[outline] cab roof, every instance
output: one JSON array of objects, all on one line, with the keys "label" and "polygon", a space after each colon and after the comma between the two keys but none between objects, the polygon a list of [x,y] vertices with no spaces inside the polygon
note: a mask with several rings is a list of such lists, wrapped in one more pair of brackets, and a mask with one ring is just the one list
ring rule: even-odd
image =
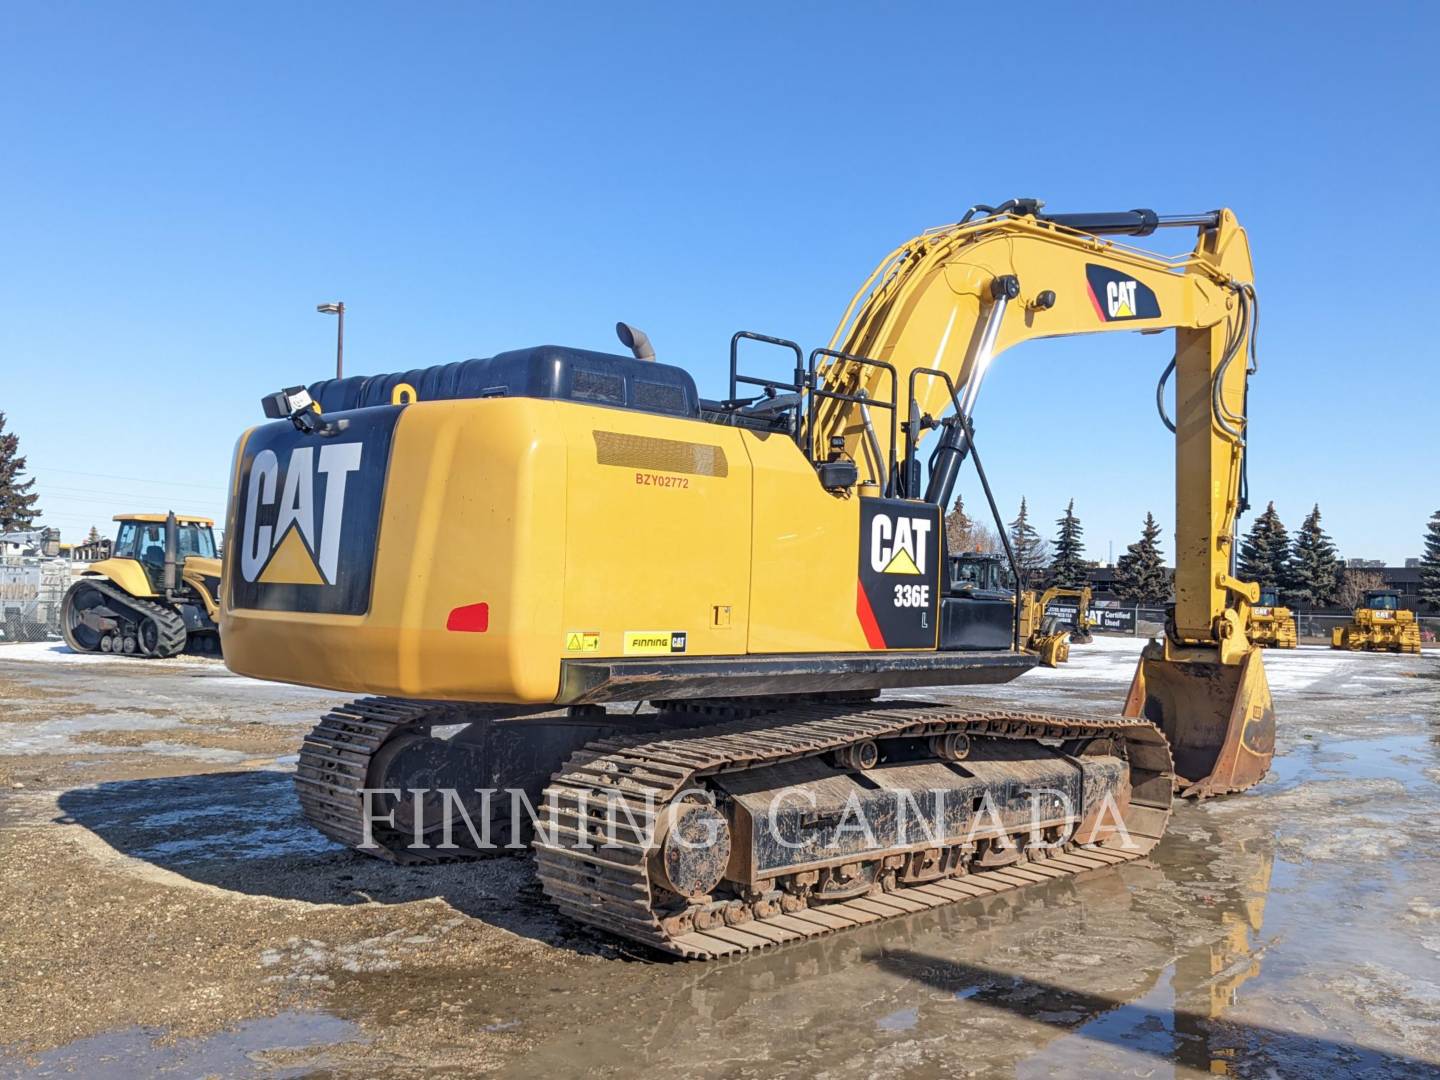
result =
[{"label": "cab roof", "polygon": [[[130,514],[118,514],[112,519],[117,522],[134,521],[149,523],[164,523],[168,516],[164,514],[153,514],[134,513]],[[208,527],[213,527],[214,523],[212,519],[192,515],[176,514],[177,523],[202,525]]]}]

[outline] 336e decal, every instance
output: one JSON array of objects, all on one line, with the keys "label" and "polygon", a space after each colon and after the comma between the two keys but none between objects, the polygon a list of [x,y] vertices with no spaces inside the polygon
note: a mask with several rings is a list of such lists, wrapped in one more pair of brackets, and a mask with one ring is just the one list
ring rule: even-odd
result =
[{"label": "336e decal", "polygon": [[933,649],[937,642],[940,554],[940,523],[939,508],[902,500],[861,499],[857,615],[869,646],[874,649]]}]

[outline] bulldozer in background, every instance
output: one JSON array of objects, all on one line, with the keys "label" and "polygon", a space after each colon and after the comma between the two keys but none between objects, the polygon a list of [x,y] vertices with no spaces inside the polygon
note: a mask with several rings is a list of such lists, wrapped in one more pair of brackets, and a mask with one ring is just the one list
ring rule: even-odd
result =
[{"label": "bulldozer in background", "polygon": [[1401,609],[1399,594],[1393,589],[1368,590],[1364,603],[1353,612],[1351,625],[1334,627],[1332,631],[1332,648],[1356,651],[1389,651],[1418,654],[1421,650],[1421,639],[1419,626],[1414,611]]},{"label": "bulldozer in background", "polygon": [[61,607],[61,631],[67,643],[77,652],[104,653],[144,658],[167,658],[189,650],[203,654],[219,655],[220,645],[217,624],[221,571],[210,518],[169,514],[124,514],[114,517],[119,526],[111,557],[88,565],[66,592]]},{"label": "bulldozer in background", "polygon": [[1277,589],[1262,585],[1259,603],[1251,608],[1247,629],[1247,634],[1251,642],[1257,646],[1291,649],[1298,647],[1297,623],[1290,608],[1280,605]]}]

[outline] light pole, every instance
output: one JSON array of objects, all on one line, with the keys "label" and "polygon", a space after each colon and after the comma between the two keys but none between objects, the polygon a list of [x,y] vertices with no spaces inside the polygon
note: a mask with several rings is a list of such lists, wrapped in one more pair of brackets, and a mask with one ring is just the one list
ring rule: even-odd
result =
[{"label": "light pole", "polygon": [[343,349],[345,304],[340,302],[318,304],[316,310],[321,313],[338,315],[337,329],[336,379],[343,378]]}]

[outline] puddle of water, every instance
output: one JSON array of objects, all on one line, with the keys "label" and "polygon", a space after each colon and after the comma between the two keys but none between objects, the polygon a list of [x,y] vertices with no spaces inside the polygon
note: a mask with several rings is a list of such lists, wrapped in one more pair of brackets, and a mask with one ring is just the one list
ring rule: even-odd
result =
[{"label": "puddle of water", "polygon": [[[178,1040],[168,1045],[156,1045],[163,1032],[137,1028],[104,1033],[37,1055],[33,1062],[14,1074],[27,1080],[63,1076],[103,1076],[109,1078],[141,1078],[155,1076],[237,1076],[262,1071],[268,1076],[280,1078],[301,1077],[327,1065],[325,1049],[338,1043],[358,1041],[361,1037],[358,1025],[325,1013],[292,1011],[240,1023],[236,1028],[200,1038]],[[264,1059],[265,1052],[287,1051],[285,1065],[268,1064]],[[313,1053],[297,1055],[292,1052],[313,1049]]]}]

